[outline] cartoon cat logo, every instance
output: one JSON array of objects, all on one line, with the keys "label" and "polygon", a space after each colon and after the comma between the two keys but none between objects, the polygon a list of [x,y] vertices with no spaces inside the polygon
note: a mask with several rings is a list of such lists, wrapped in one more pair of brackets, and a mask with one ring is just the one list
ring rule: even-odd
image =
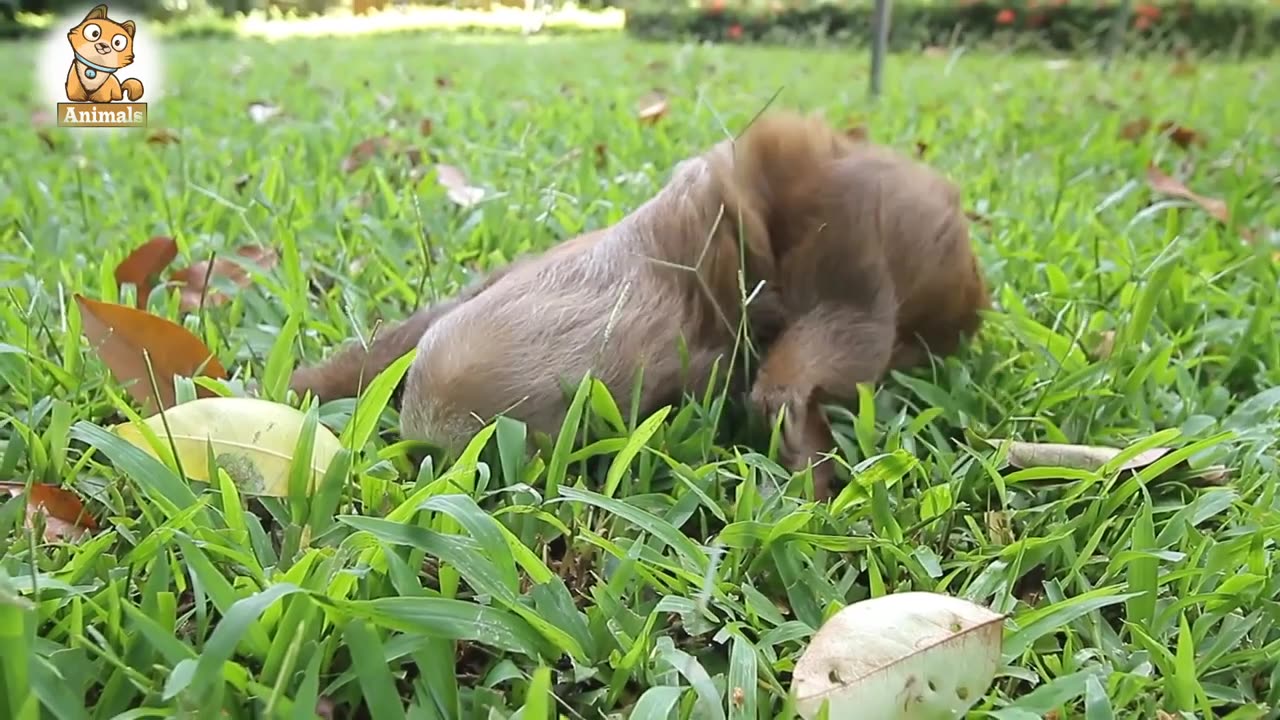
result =
[{"label": "cartoon cat logo", "polygon": [[131,64],[134,59],[133,44],[136,27],[132,19],[119,23],[107,18],[107,5],[99,5],[91,9],[79,25],[70,30],[68,37],[74,53],[74,59],[68,72],[65,89],[68,100],[76,102],[108,103],[126,99],[135,102],[143,96],[143,85],[137,78],[130,78],[122,81],[116,77],[117,71]]}]

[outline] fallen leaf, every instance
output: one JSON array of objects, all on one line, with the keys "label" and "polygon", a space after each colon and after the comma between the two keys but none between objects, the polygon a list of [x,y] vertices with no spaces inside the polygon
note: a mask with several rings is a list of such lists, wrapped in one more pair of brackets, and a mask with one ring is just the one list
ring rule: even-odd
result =
[{"label": "fallen leaf", "polygon": [[165,128],[156,128],[149,133],[146,140],[147,144],[160,145],[168,145],[180,142],[179,137],[175,131]]},{"label": "fallen leaf", "polygon": [[792,684],[798,713],[807,720],[817,717],[825,704],[831,720],[874,718],[905,720],[912,718],[961,717],[984,697],[1000,665],[1004,616],[967,600],[932,592],[904,592],[868,599],[844,607],[819,628],[795,665]]},{"label": "fallen leaf", "polygon": [[869,132],[865,125],[858,124],[850,127],[845,130],[846,137],[857,142],[861,142],[866,141],[869,137]]},{"label": "fallen leaf", "polygon": [[1123,139],[1136,141],[1148,133],[1152,125],[1150,118],[1142,117],[1124,124],[1121,129],[1119,135]]},{"label": "fallen leaf", "polygon": [[419,132],[421,136],[426,137],[430,136],[433,131],[433,122],[431,118],[424,118],[420,121],[419,128]]},{"label": "fallen leaf", "polygon": [[595,166],[599,169],[603,169],[607,163],[607,148],[605,144],[601,143],[597,143],[594,148]]},{"label": "fallen leaf", "polygon": [[452,81],[446,76],[442,76],[435,77],[435,83],[437,87],[443,89],[452,86]]},{"label": "fallen leaf", "polygon": [[343,160],[342,169],[343,173],[351,173],[368,163],[374,157],[391,145],[390,137],[384,136],[379,136],[362,141],[355,146]]},{"label": "fallen leaf", "polygon": [[1192,145],[1198,145],[1202,147],[1207,144],[1205,139],[1202,134],[1195,130],[1169,121],[1163,121],[1159,126],[1159,132],[1163,134],[1167,134],[1172,142],[1184,149],[1188,149]]},{"label": "fallen leaf", "polygon": [[[26,513],[26,528],[34,527],[38,516],[44,515],[44,541],[52,542],[63,539],[79,540],[91,531],[97,529],[98,525],[75,493],[57,486],[33,482],[29,489]],[[25,483],[9,482],[0,482],[0,487],[12,496],[18,496],[28,489]]]},{"label": "fallen leaf", "polygon": [[[1070,444],[1009,441],[1007,458],[1011,465],[1022,469],[1034,467],[1063,467],[1093,471],[1098,470],[1121,453],[1120,449],[1108,447]],[[1137,470],[1152,464],[1170,452],[1171,448],[1154,448],[1138,454],[1119,466],[1117,470]]]},{"label": "fallen leaf", "polygon": [[482,200],[486,192],[481,188],[471,186],[465,174],[459,169],[451,165],[437,164],[435,167],[439,184],[447,190],[447,196],[454,202],[463,207],[469,207]]},{"label": "fallen leaf", "polygon": [[[287,496],[293,456],[307,416],[303,412],[288,405],[255,398],[218,396],[200,399],[174,406],[141,422],[156,434],[161,448],[170,449],[170,438],[188,478],[210,482],[207,458],[210,449],[219,467],[226,471],[240,491],[248,495],[282,497]],[[342,448],[339,439],[324,425],[317,423],[310,466],[312,470],[309,489],[326,471],[333,458]],[[135,423],[123,423],[112,428],[117,435],[156,457],[162,457]]]},{"label": "fallen leaf", "polygon": [[[252,284],[252,277],[241,263],[221,257],[215,257],[212,262],[203,260],[171,274],[170,278],[180,289],[180,309],[189,312],[199,309],[203,298],[205,306],[216,306],[229,301],[230,297],[220,291],[209,289],[209,282],[215,278],[229,279],[236,287],[245,288]],[[237,256],[266,270],[272,269],[278,263],[278,256],[273,249],[256,246],[243,246],[234,251]]]},{"label": "fallen leaf", "polygon": [[122,305],[97,301],[76,294],[75,299],[80,308],[84,333],[111,373],[133,398],[144,406],[144,411],[153,411],[156,406],[148,368],[148,355],[159,393],[159,408],[169,408],[175,404],[174,376],[192,377],[199,375],[215,378],[227,378],[226,370],[202,341],[182,326],[147,312]]},{"label": "fallen leaf", "polygon": [[1188,200],[1194,203],[1224,224],[1229,223],[1229,212],[1227,204],[1222,200],[1200,195],[1192,191],[1182,183],[1168,175],[1153,164],[1148,166],[1147,173],[1147,180],[1152,189],[1163,194]]},{"label": "fallen leaf", "polygon": [[639,120],[646,124],[653,124],[665,116],[669,108],[668,102],[663,94],[655,91],[648,94],[639,102],[636,113]]},{"label": "fallen leaf", "polygon": [[915,144],[916,152],[916,156],[918,159],[922,159],[926,153],[929,147],[928,143],[918,140]]},{"label": "fallen leaf", "polygon": [[115,269],[115,278],[117,285],[132,284],[136,287],[137,301],[136,307],[145,307],[151,291],[158,279],[159,273],[164,269],[176,258],[178,249],[173,237],[157,236],[132,251]]},{"label": "fallen leaf", "polygon": [[254,123],[261,124],[266,122],[279,114],[281,111],[280,107],[263,101],[254,101],[248,104],[247,109],[250,118]]}]

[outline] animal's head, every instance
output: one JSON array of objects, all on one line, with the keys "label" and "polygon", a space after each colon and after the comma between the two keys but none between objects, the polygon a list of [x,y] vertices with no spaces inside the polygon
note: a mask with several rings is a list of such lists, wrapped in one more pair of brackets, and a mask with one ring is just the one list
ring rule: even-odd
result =
[{"label": "animal's head", "polygon": [[80,23],[69,31],[68,36],[71,46],[80,57],[94,64],[112,68],[122,68],[133,62],[134,57],[133,44],[136,27],[134,22],[130,20],[118,23],[108,18],[106,5],[98,5],[91,10]]}]

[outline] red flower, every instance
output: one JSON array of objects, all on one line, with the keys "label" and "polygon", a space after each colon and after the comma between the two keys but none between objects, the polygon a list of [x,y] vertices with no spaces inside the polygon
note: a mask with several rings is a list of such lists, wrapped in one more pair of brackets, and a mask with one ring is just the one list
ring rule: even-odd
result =
[{"label": "red flower", "polygon": [[743,29],[741,25],[735,23],[727,28],[727,33],[730,38],[735,40],[741,38],[743,33]]},{"label": "red flower", "polygon": [[996,16],[995,20],[997,24],[1008,25],[1013,23],[1015,19],[1015,14],[1013,10],[1007,8],[1001,10]]}]

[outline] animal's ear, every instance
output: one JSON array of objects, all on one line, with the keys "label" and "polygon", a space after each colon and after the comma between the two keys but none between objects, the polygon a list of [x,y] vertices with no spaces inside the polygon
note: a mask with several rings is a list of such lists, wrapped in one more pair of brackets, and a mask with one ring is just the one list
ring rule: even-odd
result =
[{"label": "animal's ear", "polygon": [[104,4],[100,4],[91,9],[85,17],[85,20],[96,19],[107,19],[107,6]]},{"label": "animal's ear", "polygon": [[131,39],[134,38],[136,26],[133,20],[127,20],[119,24],[125,31]]}]

